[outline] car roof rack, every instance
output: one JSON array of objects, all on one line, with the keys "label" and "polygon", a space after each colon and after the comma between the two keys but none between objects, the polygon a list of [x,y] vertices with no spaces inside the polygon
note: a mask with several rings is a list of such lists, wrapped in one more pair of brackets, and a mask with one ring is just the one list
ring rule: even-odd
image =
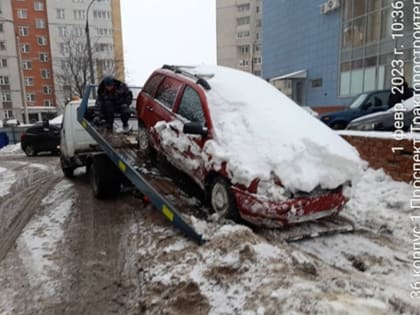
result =
[{"label": "car roof rack", "polygon": [[201,85],[205,89],[210,91],[211,87],[206,78],[211,78],[215,75],[211,74],[207,75],[198,74],[195,74],[186,70],[186,69],[191,68],[196,68],[192,66],[186,66],[166,65],[166,64],[162,66],[162,69],[164,69],[172,71],[176,73],[179,73],[191,78],[196,79],[197,79],[196,83]]}]

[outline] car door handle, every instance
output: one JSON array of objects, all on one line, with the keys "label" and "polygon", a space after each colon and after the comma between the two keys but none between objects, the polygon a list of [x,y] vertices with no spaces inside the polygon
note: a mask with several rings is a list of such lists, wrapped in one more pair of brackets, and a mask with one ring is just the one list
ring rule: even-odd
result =
[{"label": "car door handle", "polygon": [[150,106],[146,106],[146,109],[151,112],[153,112],[153,108]]}]

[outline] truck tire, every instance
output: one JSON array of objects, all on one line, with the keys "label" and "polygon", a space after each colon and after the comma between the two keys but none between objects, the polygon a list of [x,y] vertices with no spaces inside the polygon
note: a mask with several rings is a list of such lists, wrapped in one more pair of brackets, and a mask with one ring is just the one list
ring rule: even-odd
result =
[{"label": "truck tire", "polygon": [[122,175],[120,171],[112,162],[106,155],[101,154],[94,156],[92,164],[90,170],[90,178],[93,192],[95,197],[99,199],[103,199],[112,198],[116,197],[120,193],[122,180]]},{"label": "truck tire", "polygon": [[214,178],[210,185],[207,193],[209,205],[214,212],[215,213],[219,214],[220,218],[231,219],[237,222],[241,220],[236,204],[231,188],[231,185],[229,181],[222,177],[219,176]]},{"label": "truck tire", "polygon": [[67,164],[65,159],[60,153],[60,162],[61,166],[64,176],[70,178],[74,176],[74,173],[75,167]]}]

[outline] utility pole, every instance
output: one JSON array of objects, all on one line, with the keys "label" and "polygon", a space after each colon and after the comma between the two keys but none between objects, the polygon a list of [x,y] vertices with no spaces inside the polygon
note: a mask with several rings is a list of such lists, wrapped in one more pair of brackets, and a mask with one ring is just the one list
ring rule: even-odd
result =
[{"label": "utility pole", "polygon": [[[90,8],[92,5],[96,0],[91,0],[91,1],[88,6],[86,14],[86,22],[85,29],[87,44],[88,54],[89,62],[90,78],[90,82],[92,85],[95,84],[95,80],[93,63],[92,54],[90,37],[89,24],[89,12]],[[95,90],[93,90],[94,96],[95,99]]]}]

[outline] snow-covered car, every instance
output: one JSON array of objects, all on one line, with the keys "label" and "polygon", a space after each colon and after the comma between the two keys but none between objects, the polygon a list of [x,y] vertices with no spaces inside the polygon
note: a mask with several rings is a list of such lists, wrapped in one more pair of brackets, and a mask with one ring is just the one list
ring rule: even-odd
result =
[{"label": "snow-covered car", "polygon": [[309,114],[264,80],[244,72],[223,67],[202,65],[197,67],[183,67],[165,66],[152,74],[137,99],[137,109],[139,125],[139,147],[143,152],[159,152],[173,165],[187,174],[203,189],[213,210],[221,216],[237,219],[241,218],[254,224],[273,227],[325,217],[338,213],[343,207],[347,199],[343,193],[343,187],[350,182],[360,165],[359,155],[356,150],[324,124]]}]

